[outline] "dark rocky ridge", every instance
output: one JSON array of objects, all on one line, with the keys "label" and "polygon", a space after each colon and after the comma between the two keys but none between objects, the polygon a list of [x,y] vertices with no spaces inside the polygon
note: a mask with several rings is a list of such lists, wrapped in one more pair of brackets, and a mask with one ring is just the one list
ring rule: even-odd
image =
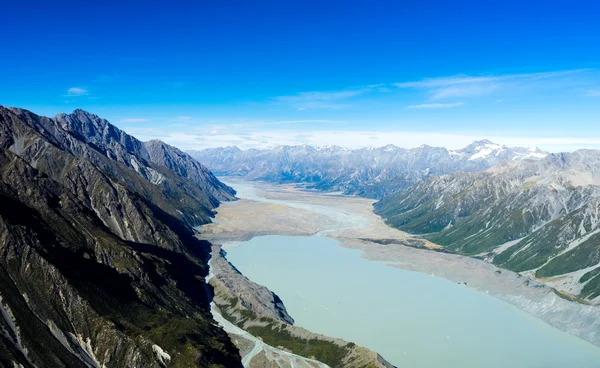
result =
[{"label": "dark rocky ridge", "polygon": [[[192,227],[209,221],[217,199],[218,188],[205,188],[153,161],[144,144],[101,119],[79,110],[70,115],[60,115],[55,119],[41,117],[27,111],[0,107],[0,319],[0,366],[12,366],[16,363],[26,367],[113,367],[208,366],[234,367],[240,365],[239,354],[225,333],[213,323],[208,306],[210,294],[204,281],[210,249],[208,243],[197,240]],[[224,188],[223,199],[232,194]]]},{"label": "dark rocky ridge", "polygon": [[226,258],[226,252],[217,246],[213,246],[213,256],[211,259],[211,268],[216,277],[213,282],[218,282],[234,296],[240,299],[242,306],[252,311],[286,323],[292,325],[294,324],[294,320],[288,313],[283,302],[277,295],[265,287],[257,284],[251,281],[239,272]]},{"label": "dark rocky ridge", "polygon": [[187,154],[172,146],[158,140],[153,140],[146,142],[142,142],[122,131],[103,119],[82,110],[76,110],[71,114],[59,114],[54,119],[60,123],[62,128],[72,133],[85,137],[87,143],[104,148],[107,156],[135,169],[139,174],[151,181],[161,181],[160,177],[154,172],[148,163],[153,163],[162,166],[179,175],[190,180],[207,193],[213,205],[217,205],[219,201],[234,199],[235,191],[221,182],[204,166]]}]

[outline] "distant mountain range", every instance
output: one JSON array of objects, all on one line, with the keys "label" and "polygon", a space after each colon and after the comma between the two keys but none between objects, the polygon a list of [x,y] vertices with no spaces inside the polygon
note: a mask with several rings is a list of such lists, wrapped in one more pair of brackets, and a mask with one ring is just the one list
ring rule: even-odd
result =
[{"label": "distant mountain range", "polygon": [[375,205],[375,211],[385,217],[388,223],[398,228],[424,237],[449,249],[468,255],[477,255],[511,270],[528,273],[560,289],[587,300],[597,300],[600,294],[600,150],[580,150],[572,153],[549,154],[544,159],[505,161],[483,172],[473,173],[459,173],[431,178],[386,197]]},{"label": "distant mountain range", "polygon": [[511,148],[483,140],[473,143],[465,148],[453,151],[440,147],[423,146],[412,149],[405,149],[390,145],[378,148],[366,148],[351,150],[336,146],[329,146],[319,148],[305,145],[299,146],[282,146],[271,149],[260,150],[256,149],[242,150],[236,147],[216,148],[189,152],[191,156],[206,165],[217,175],[240,176],[250,180],[262,180],[281,183],[303,183],[312,188],[331,191],[340,191],[346,194],[359,195],[372,198],[382,198],[387,194],[403,189],[429,177],[456,172],[479,172],[505,160],[540,159],[548,154],[538,149]]}]

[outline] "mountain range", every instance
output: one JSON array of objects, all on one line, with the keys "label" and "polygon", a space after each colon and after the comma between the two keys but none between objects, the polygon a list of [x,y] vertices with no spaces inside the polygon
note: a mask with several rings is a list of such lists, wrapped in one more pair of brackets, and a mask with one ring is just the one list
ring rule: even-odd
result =
[{"label": "mountain range", "polygon": [[375,209],[391,225],[414,234],[420,234],[427,239],[459,253],[484,258],[500,266],[532,276],[584,300],[597,302],[600,292],[600,150],[580,150],[570,153],[550,154],[539,160],[511,160],[502,162],[485,171],[476,173],[458,173],[430,178],[387,197],[375,204]]},{"label": "mountain range", "polygon": [[547,153],[535,148],[511,148],[493,143],[487,140],[475,142],[460,150],[448,150],[442,147],[433,147],[425,145],[412,149],[406,149],[390,145],[377,148],[366,148],[351,150],[336,146],[314,147],[305,145],[297,146],[282,146],[271,149],[260,150],[256,149],[242,150],[236,147],[212,148],[199,151],[189,151],[190,155],[209,167],[216,175],[231,176],[240,176],[250,180],[261,180],[282,183],[302,183],[308,187],[321,190],[333,191],[379,199],[388,194],[410,186],[428,177],[456,172],[476,172],[484,170],[504,160],[512,160],[537,159],[545,157]]}]

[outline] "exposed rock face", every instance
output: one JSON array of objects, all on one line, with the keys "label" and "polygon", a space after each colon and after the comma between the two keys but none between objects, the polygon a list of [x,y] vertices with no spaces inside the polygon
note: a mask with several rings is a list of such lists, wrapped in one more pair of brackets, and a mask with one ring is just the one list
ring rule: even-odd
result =
[{"label": "exposed rock face", "polygon": [[246,308],[255,312],[281,321],[292,325],[294,322],[293,318],[289,315],[283,303],[279,297],[267,288],[251,281],[244,276],[232,265],[225,258],[225,252],[217,247],[213,247],[213,256],[211,260],[211,268],[213,273],[218,276],[215,281],[223,284],[223,286],[230,291],[232,295],[239,298],[242,305]]},{"label": "exposed rock face", "polygon": [[207,222],[217,201],[203,188],[167,168],[149,161],[150,157],[144,145],[101,119],[81,111],[51,119],[38,116],[26,110],[0,108],[0,365],[32,367],[131,367],[194,366],[235,367],[240,365],[239,354],[225,333],[213,323],[209,308],[210,295],[204,281],[208,270],[209,244],[195,239],[192,227]]},{"label": "exposed rock face", "polygon": [[215,198],[220,201],[235,199],[235,190],[219,181],[207,168],[194,159],[188,154],[183,152],[176,148],[158,140],[152,140],[144,143],[144,145],[149,155],[150,161],[165,167],[178,174],[188,179],[202,188],[206,188],[209,193]]},{"label": "exposed rock face", "polygon": [[375,205],[376,211],[384,216],[390,224],[406,231],[424,235],[427,239],[462,253],[471,255],[492,252],[484,255],[496,264],[520,272],[528,271],[562,290],[592,301],[600,296],[600,227],[600,151],[582,150],[571,153],[552,154],[543,159],[502,163],[482,173],[462,173],[432,178],[387,197]]},{"label": "exposed rock face", "polygon": [[478,141],[461,150],[451,151],[441,147],[422,146],[414,149],[405,149],[390,145],[384,147],[350,150],[335,146],[317,148],[309,146],[283,146],[268,150],[251,149],[243,151],[236,147],[228,147],[189,152],[192,156],[206,165],[218,175],[242,176],[250,180],[261,180],[282,183],[305,183],[310,187],[323,190],[331,190],[373,198],[381,198],[388,194],[407,187],[428,177],[461,171],[473,172],[482,171],[504,160],[520,160],[528,158],[543,158],[546,154],[538,149],[510,148],[485,141]]},{"label": "exposed rock face", "polygon": [[78,109],[69,114],[58,114],[53,119],[58,122],[63,129],[69,132],[74,133],[85,139],[85,141],[102,147],[109,152],[108,156],[121,162],[128,165],[132,156],[148,161],[150,157],[142,142],[122,131],[111,124],[106,120],[82,110]]},{"label": "exposed rock face", "polygon": [[108,157],[134,169],[141,176],[157,185],[162,183],[165,179],[161,172],[152,166],[158,165],[168,169],[173,173],[189,180],[196,185],[198,189],[205,192],[204,196],[208,198],[213,206],[218,205],[218,201],[234,199],[235,191],[221,182],[204,166],[176,148],[157,140],[153,140],[144,143],[122,131],[103,119],[82,110],[76,110],[71,114],[59,114],[53,119],[59,122],[61,127],[75,136],[80,136],[90,145],[101,150]]}]

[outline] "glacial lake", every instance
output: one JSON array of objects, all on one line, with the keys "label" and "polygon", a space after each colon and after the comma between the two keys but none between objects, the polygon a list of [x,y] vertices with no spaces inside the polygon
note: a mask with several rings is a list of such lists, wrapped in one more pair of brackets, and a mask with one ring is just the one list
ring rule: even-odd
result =
[{"label": "glacial lake", "polygon": [[600,348],[559,330],[514,307],[490,296],[443,279],[421,273],[405,271],[361,258],[361,251],[341,248],[335,240],[323,237],[259,236],[234,247],[226,248],[228,260],[252,281],[267,287],[280,296],[297,325],[321,334],[342,338],[373,350],[398,367],[446,367],[477,368],[483,367],[578,368],[600,368]]}]

